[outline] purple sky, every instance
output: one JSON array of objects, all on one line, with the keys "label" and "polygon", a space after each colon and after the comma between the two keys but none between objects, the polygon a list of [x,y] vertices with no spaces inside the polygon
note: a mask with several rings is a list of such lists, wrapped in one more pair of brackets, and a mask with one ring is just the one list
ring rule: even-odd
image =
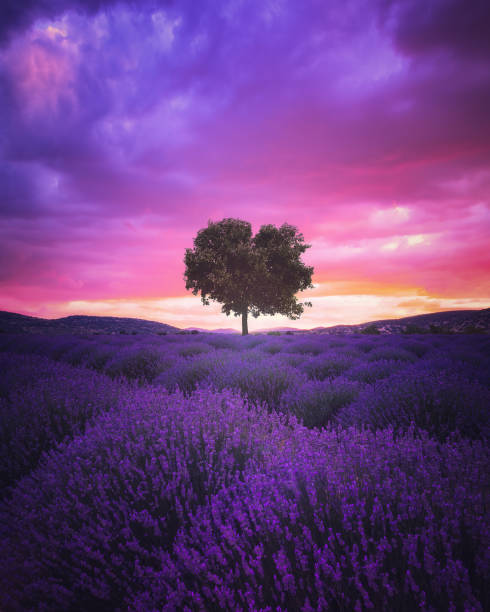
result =
[{"label": "purple sky", "polygon": [[[198,230],[212,220],[235,216],[251,221],[255,230],[266,223],[297,225],[312,246],[305,259],[315,267],[315,288],[303,296],[315,304],[296,325],[311,327],[457,308],[482,308],[490,305],[489,259],[490,207],[490,2],[481,0],[229,1],[187,0],[140,2],[22,0],[1,3],[0,22],[0,309],[50,317],[79,313],[141,316],[182,326],[239,327],[239,320],[219,314],[219,306],[204,309],[183,287],[183,255]],[[250,328],[289,323],[278,317],[260,319]]]}]

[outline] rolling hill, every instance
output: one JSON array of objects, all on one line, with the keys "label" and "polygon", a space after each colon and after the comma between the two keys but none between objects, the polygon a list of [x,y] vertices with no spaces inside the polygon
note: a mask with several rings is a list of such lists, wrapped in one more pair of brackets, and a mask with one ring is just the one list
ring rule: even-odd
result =
[{"label": "rolling hill", "polygon": [[[231,329],[207,330],[199,328],[188,328],[184,330],[163,323],[134,318],[77,315],[54,319],[47,319],[0,311],[0,332],[7,333],[86,334],[158,334],[196,331],[200,332],[229,333],[239,333]],[[381,320],[352,325],[340,325],[303,330],[292,328],[267,328],[253,333],[265,333],[273,331],[283,333],[334,334],[375,333],[385,334],[400,333],[490,333],[490,308],[481,310],[463,310],[433,313],[394,319]]]},{"label": "rolling hill", "polygon": [[95,316],[77,315],[54,319],[47,319],[0,311],[0,330],[5,333],[25,333],[72,334],[109,334],[124,333],[128,334],[139,333],[151,334],[168,333],[173,333],[181,331],[177,328],[163,323],[134,318],[128,318],[105,316]]},{"label": "rolling hill", "polygon": [[340,325],[329,327],[320,327],[313,329],[308,333],[327,334],[378,333],[386,334],[399,333],[490,333],[490,308],[479,310],[462,310],[432,313],[406,317],[398,319],[379,320],[355,325]]}]

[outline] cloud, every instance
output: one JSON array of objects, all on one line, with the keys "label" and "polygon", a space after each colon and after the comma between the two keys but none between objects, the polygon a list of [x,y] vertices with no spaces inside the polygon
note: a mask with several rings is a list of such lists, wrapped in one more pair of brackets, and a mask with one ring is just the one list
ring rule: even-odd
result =
[{"label": "cloud", "polygon": [[456,0],[369,2],[365,0],[326,3],[270,2],[173,2],[49,1],[2,4],[0,64],[0,112],[5,124],[0,139],[0,235],[2,242],[1,294],[25,295],[23,287],[48,302],[148,298],[183,295],[182,256],[198,229],[212,219],[234,216],[250,220],[256,230],[262,223],[296,223],[313,246],[307,254],[317,282],[345,282],[355,295],[355,286],[413,287],[445,299],[490,296],[486,239],[489,227],[490,147],[490,77],[485,20],[488,3],[477,1],[471,11]]},{"label": "cloud", "polygon": [[388,3],[390,16],[394,22],[393,31],[398,47],[408,54],[425,54],[433,52],[446,51],[468,57],[473,60],[477,58],[487,58],[490,51],[490,6],[486,0],[473,0],[470,5],[463,0],[430,0],[424,3],[417,0],[397,0]]},{"label": "cloud", "polygon": [[13,0],[8,0],[2,4],[0,11],[0,43],[7,41],[14,35],[30,27],[38,19],[51,20],[68,11],[78,11],[89,15],[93,15],[102,9],[116,4],[119,0],[22,0],[22,2],[16,2]]}]

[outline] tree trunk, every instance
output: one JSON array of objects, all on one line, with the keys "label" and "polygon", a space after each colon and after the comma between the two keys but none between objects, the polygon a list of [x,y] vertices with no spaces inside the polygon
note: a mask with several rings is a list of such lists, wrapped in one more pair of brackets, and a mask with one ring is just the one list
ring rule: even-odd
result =
[{"label": "tree trunk", "polygon": [[247,335],[248,335],[248,319],[247,321],[248,313],[248,309],[245,309],[242,313],[242,336]]}]

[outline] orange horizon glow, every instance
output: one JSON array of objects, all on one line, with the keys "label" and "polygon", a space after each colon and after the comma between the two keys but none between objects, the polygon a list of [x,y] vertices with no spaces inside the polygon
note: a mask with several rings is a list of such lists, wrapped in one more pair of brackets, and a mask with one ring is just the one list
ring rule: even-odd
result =
[{"label": "orange horizon glow", "polygon": [[266,317],[250,321],[250,329],[274,326],[310,328],[461,309],[490,307],[490,121],[486,102],[490,101],[490,65],[484,41],[440,30],[440,8],[419,15],[405,10],[405,3],[394,1],[389,8],[354,0],[350,12],[341,1],[299,9],[299,3],[285,1],[266,11],[262,3],[237,3],[223,11],[219,3],[201,2],[197,20],[188,4],[177,2],[161,8],[108,1],[89,11],[68,1],[49,12],[39,6],[15,26],[0,25],[0,73],[6,94],[0,100],[4,129],[0,143],[0,309],[49,318],[78,314],[134,316],[184,327],[240,329],[240,320],[220,314],[220,306],[205,307],[184,289],[184,252],[207,221],[233,217],[251,221],[255,233],[262,224],[295,224],[311,246],[303,258],[314,267],[314,289],[297,297],[314,302],[299,321]]},{"label": "orange horizon glow", "polygon": [[[344,295],[316,296],[310,292],[303,296],[313,302],[313,307],[306,309],[301,319],[293,321],[281,316],[262,316],[256,319],[249,318],[249,328],[252,332],[263,328],[288,327],[307,330],[312,328],[365,323],[376,320],[395,319],[422,314],[460,310],[479,310],[488,307],[488,301],[475,299],[437,299],[426,296],[419,297],[383,295]],[[83,301],[52,305],[44,305],[41,309],[15,310],[20,314],[52,319],[73,315],[93,315],[137,318],[165,323],[179,328],[196,327],[207,329],[229,328],[241,331],[240,317],[226,316],[220,312],[220,305],[203,306],[198,297],[185,296],[180,298],[144,299],[133,300]]]}]

